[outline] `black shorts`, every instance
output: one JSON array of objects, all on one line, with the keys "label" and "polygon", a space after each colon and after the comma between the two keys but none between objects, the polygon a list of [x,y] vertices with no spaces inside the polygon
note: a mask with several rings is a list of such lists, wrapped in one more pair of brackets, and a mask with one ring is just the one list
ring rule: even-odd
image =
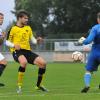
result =
[{"label": "black shorts", "polygon": [[34,60],[40,55],[38,55],[29,50],[21,49],[19,50],[17,50],[13,52],[13,57],[15,61],[19,62],[18,59],[19,56],[24,55],[27,60],[29,64],[33,64]]}]

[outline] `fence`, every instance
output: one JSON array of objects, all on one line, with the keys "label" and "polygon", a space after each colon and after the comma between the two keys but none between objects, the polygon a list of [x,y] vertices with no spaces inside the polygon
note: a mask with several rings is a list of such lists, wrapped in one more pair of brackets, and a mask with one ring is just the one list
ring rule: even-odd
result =
[{"label": "fence", "polygon": [[[82,61],[84,62],[86,61],[86,55],[88,54],[87,52],[83,52],[83,46],[78,44],[77,41],[77,39],[44,39],[44,40],[41,44],[35,45],[31,44],[32,50],[33,51],[38,54],[42,56],[42,57],[46,59],[47,62],[71,62],[73,61],[71,57],[72,52],[75,51],[80,51],[84,53],[84,57],[85,59]],[[7,60],[12,60],[13,60],[13,59],[10,53],[9,52],[9,48],[4,45],[3,44],[2,49],[3,53],[6,57]],[[10,59],[9,58],[10,56]]]}]

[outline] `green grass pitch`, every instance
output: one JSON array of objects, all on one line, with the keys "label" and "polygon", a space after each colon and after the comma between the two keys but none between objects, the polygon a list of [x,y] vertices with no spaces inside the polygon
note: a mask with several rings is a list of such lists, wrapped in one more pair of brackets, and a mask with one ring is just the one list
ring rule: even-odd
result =
[{"label": "green grass pitch", "polygon": [[20,65],[14,62],[9,62],[7,68],[6,68],[4,73],[2,77],[0,77],[0,82],[6,83],[4,84],[7,86],[3,87],[0,87],[0,100],[100,100],[100,90],[98,89],[98,85],[100,82],[100,71],[97,71],[99,72],[93,74],[93,77],[91,81],[91,87],[90,91],[86,94],[81,94],[80,92],[84,85],[83,78],[85,70],[84,68],[84,64],[80,63],[49,63],[47,66],[47,71],[44,80],[43,85],[47,87],[50,91],[47,93],[45,93],[41,91],[36,91],[34,88],[35,85],[37,80],[37,68],[36,66],[28,65],[25,73],[23,85],[22,94],[18,95],[16,92],[17,85],[17,81],[18,67]]}]

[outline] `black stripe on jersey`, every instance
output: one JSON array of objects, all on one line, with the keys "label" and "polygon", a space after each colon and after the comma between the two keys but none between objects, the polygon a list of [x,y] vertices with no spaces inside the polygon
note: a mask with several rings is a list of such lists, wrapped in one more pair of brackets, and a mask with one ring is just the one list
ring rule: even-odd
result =
[{"label": "black stripe on jersey", "polygon": [[7,39],[6,37],[7,41],[9,38],[10,32],[12,28],[11,27],[7,33]]}]

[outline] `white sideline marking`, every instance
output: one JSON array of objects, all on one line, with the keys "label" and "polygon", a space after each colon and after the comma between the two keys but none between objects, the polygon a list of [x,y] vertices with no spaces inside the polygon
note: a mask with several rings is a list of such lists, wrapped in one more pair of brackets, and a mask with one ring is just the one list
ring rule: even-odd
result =
[{"label": "white sideline marking", "polygon": [[[0,98],[3,97],[5,98],[10,97],[30,97],[30,96],[34,97],[38,97],[39,95],[39,97],[46,96],[65,96],[70,95],[68,96],[72,95],[71,96],[77,95],[81,95],[85,94],[85,93],[81,93],[77,94],[79,93],[75,94],[74,93],[70,93],[58,94],[60,93],[56,94],[50,94],[52,93],[48,94],[25,94],[21,93],[23,94],[11,93],[3,93],[5,94],[1,93],[0,94]],[[100,93],[86,93],[88,95],[91,94],[99,94],[100,96]]]},{"label": "white sideline marking", "polygon": [[[78,95],[82,95],[86,94],[84,95],[98,94],[100,95],[100,93],[92,93],[94,92],[90,93],[79,93],[81,92],[77,93],[59,93],[55,94],[57,93],[52,93],[52,91],[45,93],[47,92],[40,92],[44,94],[36,94],[35,92],[35,95],[33,91],[22,91],[22,93],[20,94],[16,94],[18,93],[14,91],[12,92],[8,92],[0,93],[0,98],[3,97],[7,98],[8,97],[25,97],[34,96],[32,97],[36,96],[35,97],[41,96],[39,97],[46,96],[60,96],[58,95],[62,96],[66,96],[68,95],[71,96]],[[97,87],[92,87],[95,89],[97,89]],[[53,89],[53,90],[57,90],[55,89],[57,88]],[[31,94],[27,94],[27,93],[31,93]],[[32,94],[32,93],[33,93],[34,94]]]},{"label": "white sideline marking", "polygon": [[12,94],[8,95],[10,94],[5,94],[1,95],[0,93],[0,98],[3,97],[7,98],[8,97],[30,97],[30,96],[34,97],[38,97],[49,96],[57,96],[62,95],[60,96],[69,95],[79,95],[77,94],[46,94],[48,95],[42,94],[37,94],[29,95],[25,94],[27,95],[23,94],[17,94],[17,93],[13,95]]}]

